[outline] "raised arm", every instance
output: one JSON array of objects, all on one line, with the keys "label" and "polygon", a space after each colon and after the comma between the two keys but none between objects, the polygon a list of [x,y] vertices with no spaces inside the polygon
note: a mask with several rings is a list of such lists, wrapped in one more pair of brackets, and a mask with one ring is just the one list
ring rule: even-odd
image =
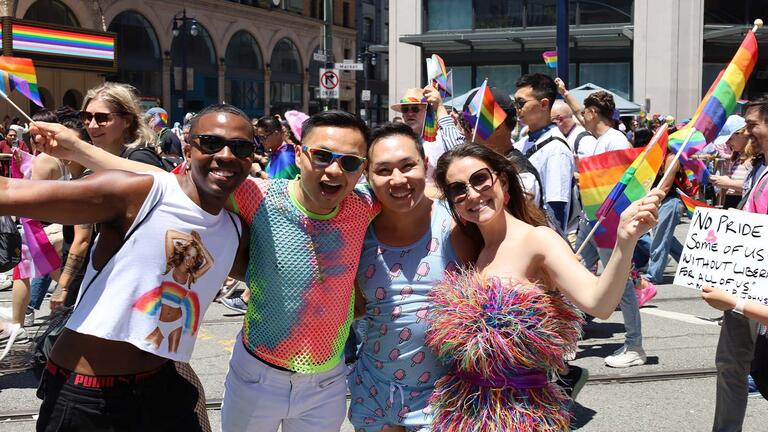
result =
[{"label": "raised arm", "polygon": [[[531,244],[537,245],[538,254],[543,257],[543,265],[555,285],[580,309],[589,314],[603,319],[609,317],[614,310],[622,295],[631,269],[631,262],[635,246],[639,237],[656,225],[659,204],[664,193],[656,189],[646,197],[634,203],[622,213],[617,235],[617,242],[609,261],[600,277],[595,277],[574,257],[569,245],[558,235],[549,228],[541,227],[532,230]],[[573,259],[564,259],[564,257],[573,257]]]},{"label": "raised arm", "polygon": [[564,82],[559,78],[555,78],[555,82],[558,88],[558,92],[563,96],[564,100],[572,110],[578,122],[584,126],[583,107],[574,96],[570,94]]},{"label": "raised arm", "polygon": [[162,168],[122,158],[90,144],[82,140],[71,130],[61,125],[53,123],[35,122],[30,129],[30,133],[38,147],[48,154],[62,159],[74,161],[95,172],[110,169],[116,169],[134,172],[148,172],[152,171],[163,172]]},{"label": "raised arm", "polygon": [[85,179],[73,181],[43,181],[11,179],[0,177],[0,214],[26,217],[34,219],[70,225],[105,222],[126,219],[137,213],[144,201],[153,183],[153,177],[117,171],[109,171],[92,175]]}]

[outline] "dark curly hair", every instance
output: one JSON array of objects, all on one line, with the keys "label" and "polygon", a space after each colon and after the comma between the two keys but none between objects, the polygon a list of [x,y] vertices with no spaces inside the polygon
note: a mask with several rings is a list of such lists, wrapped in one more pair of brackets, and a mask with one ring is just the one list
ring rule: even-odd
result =
[{"label": "dark curly hair", "polygon": [[[456,160],[463,158],[475,158],[487,164],[490,169],[498,175],[505,174],[508,180],[507,191],[510,198],[507,203],[506,208],[514,217],[533,226],[548,226],[546,216],[527,196],[523,188],[518,172],[513,163],[505,157],[486,147],[475,143],[468,143],[459,146],[443,154],[437,163],[434,175],[435,181],[443,195],[447,198],[448,183],[446,177],[449,166]],[[462,223],[452,200],[446,199],[451,215],[464,232],[474,238],[482,238],[476,223]]]},{"label": "dark curly hair", "polygon": [[584,107],[587,108],[594,107],[602,118],[612,123],[613,121],[613,116],[615,109],[615,104],[613,96],[609,93],[603,90],[592,93],[584,99]]}]

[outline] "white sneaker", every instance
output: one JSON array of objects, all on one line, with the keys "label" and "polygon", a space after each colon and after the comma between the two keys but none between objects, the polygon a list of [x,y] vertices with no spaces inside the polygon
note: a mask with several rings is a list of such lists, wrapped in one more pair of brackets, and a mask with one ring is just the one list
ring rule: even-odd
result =
[{"label": "white sneaker", "polygon": [[617,368],[626,368],[628,367],[642,365],[646,363],[647,356],[642,347],[632,347],[624,345],[612,355],[605,358],[605,364],[610,367]]},{"label": "white sneaker", "polygon": [[7,324],[5,329],[0,333],[0,341],[7,339],[6,345],[3,351],[0,355],[0,361],[2,361],[9,352],[14,342],[22,341],[28,339],[26,331],[20,324],[16,323],[14,324]]},{"label": "white sneaker", "polygon": [[23,323],[23,327],[29,327],[34,325],[35,315],[34,309],[28,308],[26,308]]}]

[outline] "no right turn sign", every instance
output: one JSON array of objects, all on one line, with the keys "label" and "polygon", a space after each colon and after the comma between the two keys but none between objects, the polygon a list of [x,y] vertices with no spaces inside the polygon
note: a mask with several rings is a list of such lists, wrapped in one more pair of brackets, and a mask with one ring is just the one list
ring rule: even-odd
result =
[{"label": "no right turn sign", "polygon": [[319,82],[320,92],[320,97],[326,99],[338,99],[340,92],[339,93],[340,78],[338,69],[320,69],[320,78]]}]

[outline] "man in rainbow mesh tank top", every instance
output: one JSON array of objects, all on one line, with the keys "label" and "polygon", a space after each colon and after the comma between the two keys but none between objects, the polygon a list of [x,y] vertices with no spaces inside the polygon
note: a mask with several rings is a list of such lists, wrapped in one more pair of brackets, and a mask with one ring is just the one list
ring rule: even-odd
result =
[{"label": "man in rainbow mesh tank top", "polygon": [[346,368],[342,360],[344,347],[353,317],[353,287],[364,236],[369,223],[379,211],[379,206],[365,187],[356,186],[365,167],[370,133],[366,125],[354,115],[339,111],[317,113],[303,124],[301,149],[296,154],[296,163],[302,174],[295,180],[271,180],[249,179],[234,193],[234,206],[251,228],[247,281],[252,294],[239,340],[235,346],[226,380],[222,414],[222,430],[270,432],[282,427],[283,432],[316,431],[338,431],[343,421],[346,405]]}]

